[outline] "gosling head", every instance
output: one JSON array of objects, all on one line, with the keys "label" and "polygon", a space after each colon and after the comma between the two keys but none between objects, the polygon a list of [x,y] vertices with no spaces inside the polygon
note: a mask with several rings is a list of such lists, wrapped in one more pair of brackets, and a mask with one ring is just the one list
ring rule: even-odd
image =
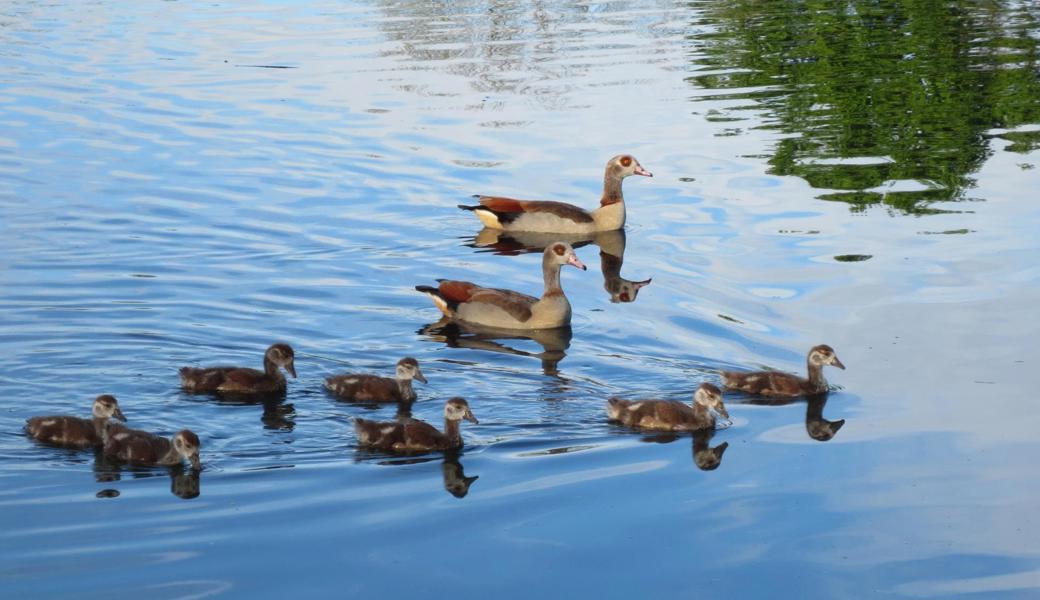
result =
[{"label": "gosling head", "polygon": [[652,173],[644,169],[635,157],[625,154],[612,157],[607,164],[607,172],[620,179],[633,175],[637,175],[649,177],[653,177]]},{"label": "gosling head", "polygon": [[278,343],[269,347],[264,356],[274,364],[284,369],[294,378],[297,376],[294,365],[294,353],[291,347],[287,344],[282,343]]},{"label": "gosling head", "polygon": [[722,391],[716,386],[709,383],[702,383],[694,393],[694,403],[699,404],[717,413],[722,417],[726,419],[730,418],[722,400]]},{"label": "gosling head", "polygon": [[119,407],[115,396],[107,395],[99,395],[94,402],[92,412],[93,416],[97,418],[109,418],[113,417],[125,423],[126,419]]},{"label": "gosling head", "polygon": [[427,383],[427,380],[421,371],[417,359],[410,357],[406,357],[397,362],[396,369],[396,378],[399,380],[410,380],[415,379],[425,384]]},{"label": "gosling head", "polygon": [[464,419],[478,425],[479,422],[472,412],[466,400],[460,397],[454,397],[448,401],[445,405],[444,413],[446,420],[453,421],[459,421]]},{"label": "gosling head", "polygon": [[827,365],[832,365],[845,371],[845,367],[838,358],[834,350],[828,345],[823,344],[815,346],[811,349],[808,355],[808,361],[810,365],[821,367]]},{"label": "gosling head", "polygon": [[587,270],[586,265],[579,260],[572,246],[566,242],[561,241],[552,244],[547,247],[544,253],[545,258],[555,264],[560,265],[570,264],[584,271]]},{"label": "gosling head", "polygon": [[174,447],[180,456],[188,460],[191,464],[192,468],[197,470],[201,468],[201,464],[199,456],[201,444],[197,435],[189,430],[181,430],[174,436],[173,441]]}]

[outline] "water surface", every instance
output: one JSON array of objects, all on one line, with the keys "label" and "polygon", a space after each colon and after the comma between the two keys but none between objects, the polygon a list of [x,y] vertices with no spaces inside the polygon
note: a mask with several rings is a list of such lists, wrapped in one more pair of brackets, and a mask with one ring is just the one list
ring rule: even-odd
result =
[{"label": "water surface", "polygon": [[[10,597],[109,596],[112,591],[172,598],[255,595],[555,596],[714,595],[725,597],[943,597],[1028,598],[1040,592],[1040,527],[1032,516],[1040,494],[1036,363],[1040,288],[1036,202],[1040,107],[1037,61],[1040,13],[1028,2],[876,2],[565,2],[70,3],[8,2],[0,11],[0,351],[5,357],[0,435],[1,585]],[[503,338],[448,326],[415,286],[448,276],[538,293],[538,241],[491,236],[456,205],[481,192],[595,205],[606,159],[632,152],[656,177],[625,181],[629,223],[625,234],[588,240],[577,250],[590,272],[563,271],[575,314],[572,330],[534,339]],[[824,402],[766,405],[727,395],[733,425],[710,436],[647,436],[606,423],[603,404],[610,395],[683,399],[720,369],[767,367],[800,372],[810,345],[832,344],[849,370],[827,373],[838,389]],[[412,414],[436,422],[448,396],[465,395],[482,423],[464,426],[464,452],[401,458],[357,450],[350,417],[392,418],[395,410],[338,404],[320,388],[323,377],[350,369],[386,373],[406,354],[418,358],[428,378]],[[86,453],[42,447],[23,436],[23,419],[36,414],[84,414],[99,393],[114,393],[134,426],[166,433],[189,427],[202,437],[204,471],[126,468]],[[176,368],[217,362],[259,366],[264,348],[277,339],[294,345],[299,375],[282,401],[252,404],[181,393]]]}]

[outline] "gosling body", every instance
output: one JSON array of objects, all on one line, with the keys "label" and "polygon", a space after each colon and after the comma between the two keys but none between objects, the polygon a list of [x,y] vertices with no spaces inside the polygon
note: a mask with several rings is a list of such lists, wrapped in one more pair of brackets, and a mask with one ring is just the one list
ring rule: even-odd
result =
[{"label": "gosling body", "polygon": [[723,403],[721,390],[712,384],[703,383],[695,392],[691,406],[676,401],[654,400],[637,400],[633,401],[616,398],[609,399],[607,405],[608,418],[629,427],[646,430],[665,431],[693,431],[716,428],[716,418],[713,412],[728,419],[729,415]]},{"label": "gosling body", "polygon": [[460,449],[464,445],[460,432],[460,421],[464,419],[475,424],[479,422],[464,399],[456,397],[449,400],[445,405],[444,412],[445,424],[443,433],[424,421],[412,420],[405,422],[381,422],[355,418],[355,430],[361,447],[399,453],[412,453]]},{"label": "gosling body", "polygon": [[190,392],[204,393],[255,394],[283,393],[286,389],[287,384],[281,368],[295,378],[294,353],[290,345],[279,343],[269,347],[265,353],[262,371],[250,368],[229,366],[207,367],[203,368],[185,367],[180,369],[181,384],[183,389]]},{"label": "gosling body", "polygon": [[39,416],[28,419],[26,423],[26,431],[33,439],[50,445],[78,449],[103,446],[104,432],[110,418],[126,421],[115,397],[110,395],[100,395],[93,401],[92,418],[88,419],[72,416]]}]

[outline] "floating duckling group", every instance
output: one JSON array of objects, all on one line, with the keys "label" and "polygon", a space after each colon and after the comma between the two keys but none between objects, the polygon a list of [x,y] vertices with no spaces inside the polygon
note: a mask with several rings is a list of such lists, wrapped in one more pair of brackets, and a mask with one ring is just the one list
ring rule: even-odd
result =
[{"label": "floating duckling group", "polygon": [[[630,302],[650,280],[631,282],[620,277],[626,215],[621,182],[631,175],[653,177],[632,155],[621,155],[611,158],[606,165],[600,208],[590,211],[562,202],[519,200],[495,196],[478,196],[479,204],[458,206],[474,213],[488,229],[515,235],[556,236],[592,235],[609,237],[601,246],[605,286],[614,301]],[[542,262],[544,288],[541,297],[457,280],[438,280],[438,286],[417,285],[415,289],[429,296],[448,322],[515,332],[540,332],[569,326],[573,309],[561,286],[561,269],[568,265],[587,270],[570,242],[563,240],[545,241]],[[444,403],[444,430],[410,417],[410,406],[417,398],[412,381],[428,382],[415,358],[405,356],[397,364],[393,378],[363,373],[347,373],[327,377],[323,386],[340,401],[367,403],[395,403],[402,408],[396,421],[353,420],[358,446],[391,453],[448,452],[462,448],[461,420],[479,423],[466,400],[456,396]],[[71,416],[45,416],[28,418],[25,431],[34,439],[47,444],[76,449],[99,448],[105,457],[136,465],[178,465],[187,459],[195,470],[201,469],[199,436],[185,428],[169,438],[125,426],[126,418],[114,396],[104,394],[95,398],[90,419]],[[709,433],[694,440],[694,461],[705,470],[717,467],[727,443],[710,449],[707,442],[719,419],[729,419],[721,388],[704,381],[696,390],[691,404],[662,400],[626,400],[612,396],[605,405],[608,420],[640,431]],[[829,345],[817,345],[807,353],[808,378],[776,371],[720,372],[722,387],[781,402],[802,396],[817,400],[807,414],[807,428],[815,439],[829,439],[845,423],[822,420],[822,401],[829,389],[821,371],[825,365],[846,368]],[[286,343],[275,343],[265,351],[262,370],[238,366],[182,367],[179,372],[183,391],[255,398],[284,394],[288,385],[283,371],[296,379],[293,349]],[[475,477],[466,478],[459,467],[453,481],[467,489]]]}]

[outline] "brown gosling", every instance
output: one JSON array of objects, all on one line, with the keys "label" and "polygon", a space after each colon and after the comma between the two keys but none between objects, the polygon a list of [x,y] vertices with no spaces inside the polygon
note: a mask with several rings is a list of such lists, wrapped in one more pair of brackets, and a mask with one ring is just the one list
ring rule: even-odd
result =
[{"label": "brown gosling", "polygon": [[242,367],[225,366],[202,368],[184,367],[180,369],[181,387],[190,392],[210,392],[248,394],[279,393],[286,390],[286,379],[278,368],[284,368],[294,379],[296,375],[294,364],[294,352],[288,344],[278,343],[269,347],[264,355],[263,371]]},{"label": "brown gosling", "polygon": [[413,420],[406,422],[381,422],[355,418],[355,428],[360,446],[368,448],[401,453],[408,453],[449,450],[461,448],[464,444],[460,432],[460,421],[464,419],[475,424],[480,423],[471,411],[469,405],[463,398],[456,397],[447,401],[444,408],[445,427],[443,432],[420,420]]},{"label": "brown gosling", "polygon": [[40,416],[27,419],[26,430],[31,437],[41,442],[62,447],[82,449],[92,447],[100,447],[103,443],[104,431],[109,419],[113,417],[125,422],[125,417],[119,407],[116,398],[110,395],[100,395],[94,400],[91,420],[72,416]]},{"label": "brown gosling", "polygon": [[383,377],[369,374],[343,374],[326,378],[325,387],[339,398],[350,401],[365,402],[413,402],[417,397],[412,385],[412,380],[416,379],[426,384],[427,380],[421,371],[417,360],[409,356],[398,361],[394,378]]},{"label": "brown gosling", "polygon": [[727,388],[739,390],[751,394],[771,397],[790,398],[801,396],[810,396],[827,393],[830,389],[822,373],[823,366],[831,365],[843,370],[846,368],[829,345],[817,345],[810,350],[807,357],[808,371],[808,379],[791,374],[777,371],[733,372],[725,371],[721,373],[723,385]]},{"label": "brown gosling", "polygon": [[630,427],[647,430],[668,431],[692,431],[715,428],[716,422],[715,412],[725,419],[730,419],[723,402],[721,389],[709,383],[702,383],[694,393],[692,405],[686,405],[676,401],[654,400],[642,400],[632,401],[615,398],[610,398],[607,403],[607,411],[609,419]]},{"label": "brown gosling", "polygon": [[170,439],[155,435],[145,431],[130,429],[120,426],[106,428],[104,447],[104,455],[130,464],[146,466],[163,465],[180,465],[185,458],[191,463],[192,468],[197,470],[202,468],[199,455],[201,446],[198,436],[189,430],[181,430]]}]

